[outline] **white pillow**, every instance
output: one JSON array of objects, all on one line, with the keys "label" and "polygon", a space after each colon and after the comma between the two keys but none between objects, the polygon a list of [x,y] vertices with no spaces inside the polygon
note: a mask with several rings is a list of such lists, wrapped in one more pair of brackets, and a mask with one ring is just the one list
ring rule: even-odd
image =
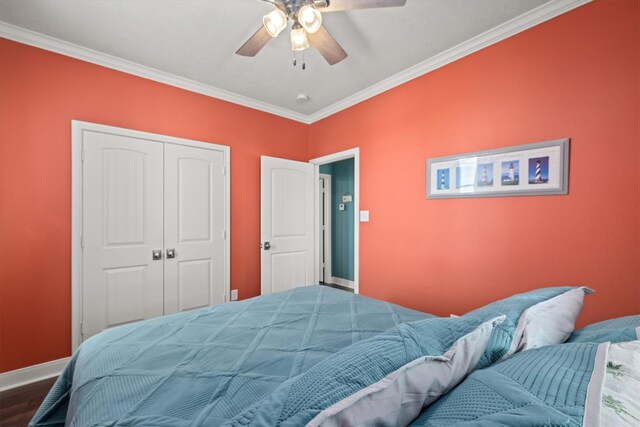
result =
[{"label": "white pillow", "polygon": [[372,425],[379,426],[403,426],[409,424],[422,410],[458,384],[475,368],[486,347],[495,326],[504,320],[506,316],[500,316],[483,323],[470,333],[460,338],[442,356],[425,356],[414,360],[391,373],[381,380],[362,389],[318,413],[306,426],[334,426]]},{"label": "white pillow", "polygon": [[568,291],[555,297],[539,303],[525,310],[519,320],[510,349],[504,357],[508,356],[514,353],[544,346],[560,344],[567,340],[573,331],[577,319],[582,309],[585,294],[590,294],[594,291],[586,287],[580,287]]}]

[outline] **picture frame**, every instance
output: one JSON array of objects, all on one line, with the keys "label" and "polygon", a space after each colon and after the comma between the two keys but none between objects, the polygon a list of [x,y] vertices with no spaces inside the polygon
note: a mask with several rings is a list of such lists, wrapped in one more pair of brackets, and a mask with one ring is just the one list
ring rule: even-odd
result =
[{"label": "picture frame", "polygon": [[556,195],[568,195],[569,137],[554,140],[435,158],[427,159],[426,188],[426,199],[434,199],[490,197]]}]

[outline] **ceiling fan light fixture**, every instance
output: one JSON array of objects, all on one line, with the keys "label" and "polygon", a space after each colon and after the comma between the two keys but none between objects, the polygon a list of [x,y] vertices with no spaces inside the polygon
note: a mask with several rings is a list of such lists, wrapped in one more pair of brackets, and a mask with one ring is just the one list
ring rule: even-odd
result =
[{"label": "ceiling fan light fixture", "polygon": [[291,40],[291,47],[293,51],[301,51],[307,49],[309,45],[306,32],[301,26],[298,25],[293,27],[290,34]]},{"label": "ceiling fan light fixture", "polygon": [[320,12],[312,5],[305,5],[299,9],[297,16],[298,21],[302,26],[308,33],[312,34],[318,31],[322,23],[322,16]]},{"label": "ceiling fan light fixture", "polygon": [[279,33],[285,29],[287,25],[287,17],[283,11],[279,9],[275,9],[263,17],[263,23],[264,27],[271,37],[277,37]]}]

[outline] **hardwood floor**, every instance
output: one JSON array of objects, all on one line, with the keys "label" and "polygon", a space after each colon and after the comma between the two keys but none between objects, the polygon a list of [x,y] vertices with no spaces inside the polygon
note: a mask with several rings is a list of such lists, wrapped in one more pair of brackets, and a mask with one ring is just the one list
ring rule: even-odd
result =
[{"label": "hardwood floor", "polygon": [[325,283],[321,282],[320,285],[330,287],[341,290],[353,293],[354,291],[354,290],[340,285],[328,283]]},{"label": "hardwood floor", "polygon": [[5,427],[14,426],[18,426],[22,427],[27,426],[29,422],[55,382],[56,377],[2,392],[0,392],[0,426]]}]

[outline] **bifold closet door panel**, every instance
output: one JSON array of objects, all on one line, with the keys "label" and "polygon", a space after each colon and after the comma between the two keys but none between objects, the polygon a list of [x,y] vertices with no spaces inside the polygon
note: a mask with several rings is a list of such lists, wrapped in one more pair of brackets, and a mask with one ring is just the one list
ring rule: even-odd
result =
[{"label": "bifold closet door panel", "polygon": [[175,144],[165,144],[165,201],[165,263],[165,314],[173,313],[224,302],[225,287],[224,230],[225,219],[224,174],[224,152]]},{"label": "bifold closet door panel", "polygon": [[87,338],[109,327],[163,315],[163,259],[154,259],[153,252],[163,250],[163,143],[97,132],[84,131],[83,136],[84,159],[83,164],[83,274],[82,305],[83,339]]}]

